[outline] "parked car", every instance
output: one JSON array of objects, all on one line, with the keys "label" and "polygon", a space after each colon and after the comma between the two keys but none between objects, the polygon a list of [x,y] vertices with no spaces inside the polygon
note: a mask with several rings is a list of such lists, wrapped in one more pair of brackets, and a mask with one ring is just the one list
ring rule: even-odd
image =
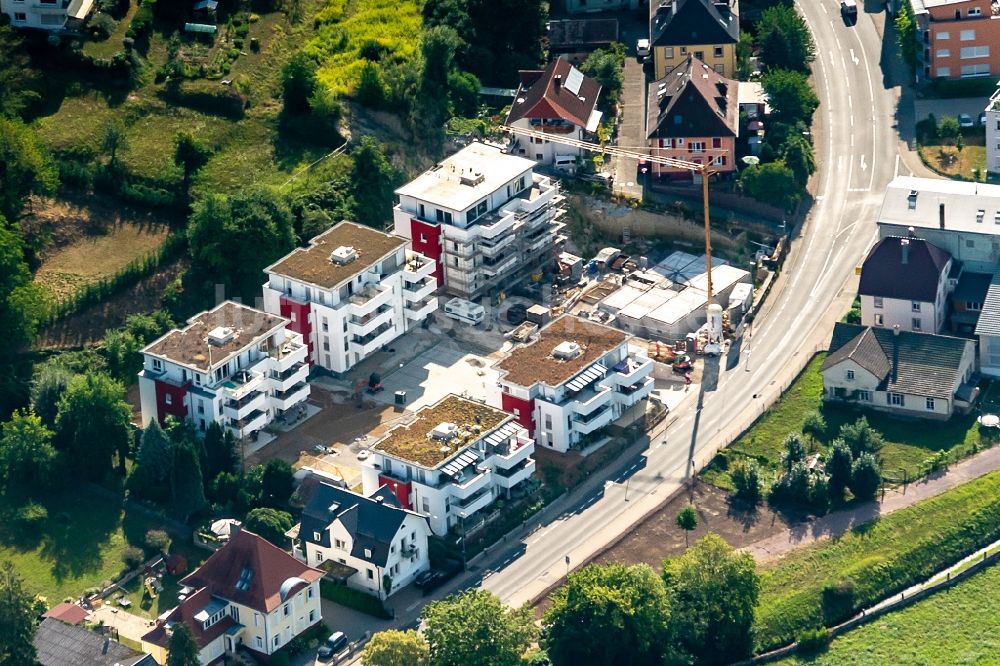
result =
[{"label": "parked car", "polygon": [[319,648],[317,655],[321,660],[331,660],[337,654],[344,650],[347,646],[348,641],[346,635],[342,632],[338,632],[333,633]]},{"label": "parked car", "polygon": [[646,58],[650,53],[650,39],[640,39],[637,41],[636,50],[637,56],[640,58]]},{"label": "parked car", "polygon": [[435,571],[429,569],[422,572],[417,575],[414,580],[414,585],[418,588],[423,588],[438,575]]},{"label": "parked car", "polygon": [[958,123],[961,128],[973,128],[974,124],[972,117],[968,114],[959,114],[957,119]]}]

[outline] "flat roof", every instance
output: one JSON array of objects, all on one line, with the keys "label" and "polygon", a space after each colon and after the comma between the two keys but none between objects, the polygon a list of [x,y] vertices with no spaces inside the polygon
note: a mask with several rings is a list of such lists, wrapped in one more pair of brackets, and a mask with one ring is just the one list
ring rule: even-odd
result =
[{"label": "flat roof", "polygon": [[632,285],[625,285],[613,292],[599,303],[600,307],[617,312],[624,308],[648,290]]},{"label": "flat roof", "polygon": [[[940,228],[940,206],[944,204],[944,226],[945,230],[972,232],[993,235],[1000,234],[1000,225],[996,220],[1000,213],[1000,185],[905,176],[898,176],[887,186],[877,220],[879,224],[889,224],[919,228]],[[910,192],[915,192],[914,205],[910,207]],[[984,212],[982,221],[977,221],[979,210]]]},{"label": "flat roof", "polygon": [[[727,264],[717,266],[713,265],[712,270],[713,292],[717,293],[737,283],[749,279],[750,273],[743,269]],[[702,273],[686,281],[686,283],[689,287],[703,290],[707,292],[707,274],[703,272]]]},{"label": "flat roof", "polygon": [[478,142],[474,142],[440,162],[413,180],[396,190],[397,195],[410,197],[456,211],[463,211],[501,188],[522,174],[534,168],[535,161],[502,152],[499,146]]},{"label": "flat roof", "polygon": [[[450,394],[433,405],[420,409],[411,423],[394,428],[375,444],[374,449],[396,458],[428,468],[436,468],[513,417],[502,410],[452,394]],[[456,434],[451,440],[433,439],[430,433],[438,426],[445,423],[455,424],[461,430],[466,427],[471,430],[477,425],[481,431],[467,440]]]},{"label": "flat roof", "polygon": [[[143,349],[143,353],[161,357],[172,362],[205,371],[209,369],[209,355],[213,366],[218,366],[237,353],[288,323],[287,319],[231,301],[226,301],[212,310],[200,313],[189,319],[186,328],[172,330]],[[218,328],[233,329],[233,337],[222,345],[208,344],[209,333]]]},{"label": "flat roof", "polygon": [[[493,367],[507,374],[501,380],[522,386],[530,386],[540,381],[554,387],[564,383],[602,356],[625,342],[628,338],[627,334],[619,330],[571,315],[563,315],[540,330],[537,340],[526,345],[515,347],[507,357]],[[575,358],[567,360],[554,358],[553,353],[556,346],[566,341],[574,342],[580,346],[582,353]]]},{"label": "flat roof", "polygon": [[[706,261],[706,254],[696,255],[678,250],[669,255],[654,266],[649,269],[660,274],[675,283],[684,283],[697,276],[705,273]],[[712,260],[713,269],[728,264],[726,260],[713,255]]]},{"label": "flat roof", "polygon": [[[342,221],[311,240],[308,248],[298,248],[265,269],[265,272],[284,276],[329,290],[365,271],[374,264],[406,244],[406,239],[352,222]],[[331,260],[331,254],[340,247],[353,248],[358,256],[347,264],[337,263]]]},{"label": "flat roof", "polygon": [[677,296],[678,292],[668,289],[654,288],[645,292],[620,310],[618,316],[638,320]]},{"label": "flat roof", "polygon": [[707,292],[693,287],[689,287],[678,293],[676,297],[666,302],[656,309],[647,314],[646,318],[667,324],[672,325],[707,305]]}]

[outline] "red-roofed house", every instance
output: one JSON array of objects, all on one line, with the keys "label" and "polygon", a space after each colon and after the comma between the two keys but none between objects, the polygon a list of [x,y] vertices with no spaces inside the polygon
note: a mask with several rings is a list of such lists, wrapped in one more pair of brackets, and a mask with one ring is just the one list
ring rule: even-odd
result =
[{"label": "red-roofed house", "polygon": [[182,597],[178,606],[158,618],[154,629],[142,637],[142,648],[162,664],[166,662],[168,642],[174,626],[181,621],[190,628],[201,650],[200,658],[203,665],[221,663],[227,654],[233,654],[241,646],[265,660],[295,637],[321,621],[319,581],[324,573],[300,562],[284,551],[251,532],[240,530],[199,568],[182,580]]},{"label": "red-roofed house", "polygon": [[[599,126],[602,113],[595,108],[602,88],[597,81],[584,75],[566,60],[556,59],[543,70],[524,70],[520,71],[521,81],[505,124],[515,127],[550,133],[561,138],[584,139]],[[532,159],[541,164],[555,165],[568,171],[576,171],[572,160],[587,153],[583,150],[515,133],[516,147],[510,152]]]}]

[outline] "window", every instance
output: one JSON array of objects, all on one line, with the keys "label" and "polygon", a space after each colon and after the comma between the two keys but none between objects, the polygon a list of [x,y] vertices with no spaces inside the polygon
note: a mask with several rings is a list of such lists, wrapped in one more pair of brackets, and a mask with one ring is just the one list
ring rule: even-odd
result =
[{"label": "window", "polygon": [[546,414],[545,417],[545,426],[544,426],[546,430],[551,430],[552,428],[552,418],[550,414]]},{"label": "window", "polygon": [[948,49],[939,49],[936,53],[936,57],[941,58],[951,57],[950,56],[950,50]]},{"label": "window", "polygon": [[274,647],[279,647],[280,645],[280,635],[275,635],[273,643]]},{"label": "window", "polygon": [[960,71],[961,77],[965,78],[987,76],[991,73],[989,63],[978,63],[980,64],[968,65],[963,65]]},{"label": "window", "polygon": [[314,588],[310,586],[307,590],[307,599],[311,599],[314,598]]},{"label": "window", "polygon": [[421,243],[426,243],[428,242],[427,235],[423,233],[419,234],[419,239]]},{"label": "window", "polygon": [[335,539],[335,547],[338,549],[344,550],[346,548],[345,543],[343,540],[339,539]]},{"label": "window", "polygon": [[936,71],[936,76],[940,78],[949,77],[950,75],[950,67],[938,67]]},{"label": "window", "polygon": [[859,402],[860,401],[867,402],[871,402],[871,395],[870,391],[862,389],[857,392]]},{"label": "window", "polygon": [[873,306],[878,309],[882,309],[884,305],[884,301],[883,297],[877,296],[873,298]]},{"label": "window", "polygon": [[286,603],[283,607],[283,615],[286,617],[290,615],[290,604]]},{"label": "window", "polygon": [[374,573],[373,569],[368,568],[370,569],[367,569],[367,579],[370,580],[374,580]]},{"label": "window", "polygon": [[928,397],[925,401],[926,409],[932,412],[935,408],[935,402],[934,398]]},{"label": "window", "polygon": [[428,498],[424,497],[423,499],[422,497],[422,509],[423,513],[429,513],[430,511]]},{"label": "window", "polygon": [[714,68],[715,72],[719,74],[724,74],[724,65],[720,64],[716,64],[713,68]]},{"label": "window", "polygon": [[261,636],[256,636],[255,639],[256,648],[258,649],[262,649],[264,648],[264,644],[263,639]]},{"label": "window", "polygon": [[960,41],[971,41],[976,39],[976,30],[962,30],[960,33]]},{"label": "window", "polygon": [[320,541],[322,537],[321,533],[317,531],[313,531],[313,540],[316,541]]},{"label": "window", "polygon": [[874,316],[874,325],[880,327],[884,325],[883,316],[882,314],[878,313],[877,312]]},{"label": "window", "polygon": [[937,40],[946,40],[950,39],[950,33],[946,31],[944,32],[939,32],[936,37]]},{"label": "window", "polygon": [[164,396],[164,401],[165,405],[169,406],[172,405],[172,395],[168,393],[167,392]]},{"label": "window", "polygon": [[695,51],[694,56],[699,60],[704,61],[705,59],[704,52],[702,51]]},{"label": "window", "polygon": [[715,58],[722,58],[723,56],[723,49],[724,48],[716,46],[718,47],[714,47],[713,53]]},{"label": "window", "polygon": [[705,147],[705,143],[701,141],[690,141],[688,145],[688,152],[694,153],[698,153],[703,152]]},{"label": "window", "polygon": [[981,45],[983,46],[962,47],[960,53],[960,59],[968,59],[989,57],[989,45]]},{"label": "window", "polygon": [[543,154],[541,153],[536,153],[535,158],[537,160],[542,160],[543,158]]},{"label": "window", "polygon": [[969,17],[976,17],[981,16],[981,7],[968,8],[967,13]]},{"label": "window", "polygon": [[314,610],[310,610],[309,615],[309,623],[311,624],[315,622],[315,615],[316,611]]},{"label": "window", "polygon": [[911,304],[911,311],[914,312],[920,312],[921,310],[921,303],[918,301],[912,301]]},{"label": "window", "polygon": [[[152,366],[154,370],[158,371],[162,371],[163,367],[162,360],[153,358],[152,362]],[[1000,121],[998,121],[998,125],[1000,125]]]},{"label": "window", "polygon": [[680,54],[682,55],[686,55],[688,54],[688,50],[686,46],[681,46],[680,49]]},{"label": "window", "polygon": [[847,370],[846,375],[846,379],[849,381],[853,381],[855,378],[855,372],[852,370]]},{"label": "window", "polygon": [[721,138],[716,137],[712,139],[712,148],[721,148]]},{"label": "window", "polygon": [[967,301],[965,303],[965,309],[968,311],[981,311],[983,305],[979,302]]},{"label": "window", "polygon": [[887,393],[887,403],[891,406],[904,406],[904,395],[897,393]]},{"label": "window", "polygon": [[366,548],[364,550],[364,554],[365,558],[371,558],[372,556],[372,552],[370,549]]},{"label": "window", "polygon": [[674,58],[674,51],[673,47],[665,47],[664,51],[665,53],[665,58],[670,59]]},{"label": "window", "polygon": [[913,331],[922,331],[922,325],[921,318],[912,318],[911,327]]},{"label": "window", "polygon": [[14,15],[14,20],[17,21],[26,21],[26,14],[21,12],[15,12]]},{"label": "window", "polygon": [[966,242],[966,247],[971,249],[975,247],[975,241],[972,239],[967,239]]},{"label": "window", "polygon": [[319,550],[318,549],[315,553],[315,560],[317,564],[322,563],[324,559],[324,555],[323,551]]}]

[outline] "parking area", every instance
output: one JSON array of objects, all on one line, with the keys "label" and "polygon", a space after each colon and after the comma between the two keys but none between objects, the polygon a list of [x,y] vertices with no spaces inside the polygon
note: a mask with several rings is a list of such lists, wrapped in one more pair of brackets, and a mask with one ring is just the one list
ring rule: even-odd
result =
[{"label": "parking area", "polygon": [[979,116],[984,110],[988,100],[980,97],[971,98],[933,99],[918,99],[914,101],[915,113],[915,118],[918,122],[933,113],[939,121],[945,117],[956,117],[962,114],[968,114],[973,120],[978,121]]}]

